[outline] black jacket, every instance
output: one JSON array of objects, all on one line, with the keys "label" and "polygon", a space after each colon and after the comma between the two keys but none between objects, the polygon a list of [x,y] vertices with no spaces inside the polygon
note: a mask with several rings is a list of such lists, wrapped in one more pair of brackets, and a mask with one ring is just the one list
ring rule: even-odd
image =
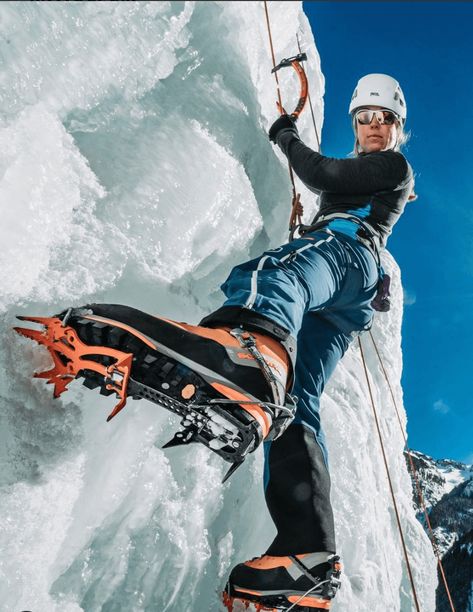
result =
[{"label": "black jacket", "polygon": [[312,150],[301,141],[296,129],[284,129],[277,135],[277,143],[285,154],[298,177],[312,191],[320,195],[320,208],[311,224],[312,226],[324,215],[336,213],[352,213],[368,222],[378,235],[381,246],[385,246],[388,237],[403,211],[409,196],[413,191],[414,181],[412,168],[401,153],[389,150],[381,152],[362,153],[356,158],[338,159],[324,156]]}]

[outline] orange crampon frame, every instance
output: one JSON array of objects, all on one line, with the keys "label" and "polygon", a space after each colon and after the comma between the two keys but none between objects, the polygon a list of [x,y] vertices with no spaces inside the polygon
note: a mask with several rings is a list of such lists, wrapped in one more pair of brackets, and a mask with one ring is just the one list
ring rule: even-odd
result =
[{"label": "orange crampon frame", "polygon": [[[120,400],[108,417],[107,422],[111,419],[125,406],[127,398],[127,390],[132,364],[133,354],[102,346],[90,346],[81,341],[77,333],[72,327],[68,326],[58,317],[34,317],[18,316],[18,320],[41,324],[45,329],[40,330],[18,327],[14,328],[16,332],[45,346],[53,359],[54,365],[52,369],[34,374],[34,377],[46,379],[48,384],[54,384],[54,398],[58,397],[66,390],[69,383],[73,380],[84,370],[91,370],[103,376],[106,382],[106,389],[115,392]],[[108,366],[93,359],[96,355],[111,358],[114,362]]]},{"label": "orange crampon frame", "polygon": [[244,604],[246,611],[251,604],[257,612],[281,612],[274,608],[270,608],[266,607],[261,604],[247,600],[236,598],[231,597],[225,592],[223,592],[222,597],[223,602],[229,612],[237,612],[233,607],[234,602],[236,601],[240,604]]}]

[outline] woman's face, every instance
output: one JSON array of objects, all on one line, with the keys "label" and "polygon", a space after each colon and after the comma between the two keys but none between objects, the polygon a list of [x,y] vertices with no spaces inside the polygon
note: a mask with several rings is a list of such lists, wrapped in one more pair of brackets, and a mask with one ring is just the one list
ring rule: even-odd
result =
[{"label": "woman's face", "polygon": [[[380,124],[375,116],[373,116],[371,123],[366,125],[360,124],[356,121],[357,135],[359,144],[363,152],[368,153],[388,150],[394,148],[397,138],[397,127],[396,123],[391,125],[387,124]],[[381,109],[382,107],[371,105],[363,108],[372,109]]]}]

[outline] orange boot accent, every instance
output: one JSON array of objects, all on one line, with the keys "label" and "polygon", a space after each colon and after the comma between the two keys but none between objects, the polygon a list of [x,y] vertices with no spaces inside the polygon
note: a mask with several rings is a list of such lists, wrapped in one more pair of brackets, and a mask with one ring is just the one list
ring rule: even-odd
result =
[{"label": "orange boot accent", "polygon": [[[285,378],[290,369],[290,360],[286,350],[279,341],[265,334],[251,331],[250,334],[256,341],[256,345],[270,367],[275,369],[281,378]],[[238,339],[228,333],[234,328],[230,326],[226,326],[218,328],[210,328],[181,323],[166,319],[162,319],[174,325],[199,336],[213,340],[224,346],[242,348]],[[243,358],[247,355],[242,351],[241,358]],[[253,359],[250,354],[246,358]]]},{"label": "orange boot accent", "polygon": [[[287,388],[290,368],[290,359],[285,349],[280,342],[273,338],[264,334],[256,332],[249,332],[256,342],[256,347],[263,357],[277,379]],[[239,341],[230,332],[233,328],[229,326],[218,328],[210,328],[191,325],[183,322],[179,323],[168,319],[164,319],[169,323],[184,330],[204,338],[210,339],[225,347],[237,348],[242,350],[237,354],[240,359],[254,360],[253,356],[244,350]],[[239,406],[252,415],[261,426],[264,440],[271,429],[272,422],[271,417],[263,407],[258,404],[252,404],[244,403]],[[247,402],[251,398],[223,384],[215,382],[210,384],[220,393],[230,399]]]},{"label": "orange boot accent", "polygon": [[301,599],[299,596],[293,595],[295,596],[288,596],[287,598],[292,604],[296,603],[300,606],[306,606],[315,610],[329,610],[331,606],[331,601],[325,599],[314,597],[305,597]]},{"label": "orange boot accent", "polygon": [[[264,570],[273,569],[279,567],[286,568],[293,565],[293,561],[289,557],[285,556],[274,556],[264,555],[255,559],[247,561],[243,564],[256,569]],[[298,558],[302,557],[303,555],[298,556]]]},{"label": "orange boot accent", "polygon": [[[245,403],[240,405],[246,412],[250,413],[253,417],[260,425],[262,430],[264,440],[267,436],[272,424],[272,420],[269,414],[265,411],[263,407],[258,404],[249,404]],[[220,393],[229,399],[238,400],[246,402],[249,398],[245,395],[220,383],[211,383],[212,386]]]}]

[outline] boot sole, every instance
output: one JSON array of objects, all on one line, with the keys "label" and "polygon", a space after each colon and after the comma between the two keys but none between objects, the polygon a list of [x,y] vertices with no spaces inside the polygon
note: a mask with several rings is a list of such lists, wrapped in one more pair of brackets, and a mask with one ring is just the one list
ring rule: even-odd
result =
[{"label": "boot sole", "polygon": [[[227,461],[234,463],[242,461],[248,453],[253,451],[263,439],[261,429],[251,414],[237,404],[232,404],[230,409],[223,404],[219,404],[218,400],[224,399],[202,376],[179,361],[151,348],[140,339],[122,328],[94,319],[93,315],[67,322],[77,333],[82,341],[90,346],[99,345],[133,353],[132,366],[127,391],[127,397],[135,399],[146,399],[163,407],[181,417],[183,429],[169,446],[188,443],[194,441],[202,443]],[[94,371],[84,369],[80,374],[84,379],[83,383],[87,388],[94,389],[98,387],[101,394],[110,396],[114,391],[107,388],[107,381]],[[97,355],[97,361],[107,366],[111,364],[107,357]],[[185,397],[190,393],[192,394],[190,400]]]},{"label": "boot sole", "polygon": [[[81,378],[85,386],[107,396],[115,393],[121,400],[106,420],[113,418],[124,406],[128,398],[149,400],[180,416],[182,429],[164,447],[200,442],[232,465],[224,480],[243,462],[247,455],[255,450],[269,433],[274,413],[261,389],[262,400],[244,391],[238,384],[253,388],[256,381],[262,380],[259,368],[252,360],[242,369],[241,364],[235,363],[235,353],[228,352],[228,348],[209,338],[202,338],[178,323],[155,317],[126,306],[102,304],[96,304],[77,309],[71,309],[56,317],[16,317],[43,326],[43,331],[14,327],[18,333],[46,346],[55,364],[53,369],[34,375],[54,385],[54,396],[59,397],[74,378]],[[232,382],[227,376],[233,380],[237,372],[241,383]],[[185,355],[180,353],[182,347],[186,347]]]}]

